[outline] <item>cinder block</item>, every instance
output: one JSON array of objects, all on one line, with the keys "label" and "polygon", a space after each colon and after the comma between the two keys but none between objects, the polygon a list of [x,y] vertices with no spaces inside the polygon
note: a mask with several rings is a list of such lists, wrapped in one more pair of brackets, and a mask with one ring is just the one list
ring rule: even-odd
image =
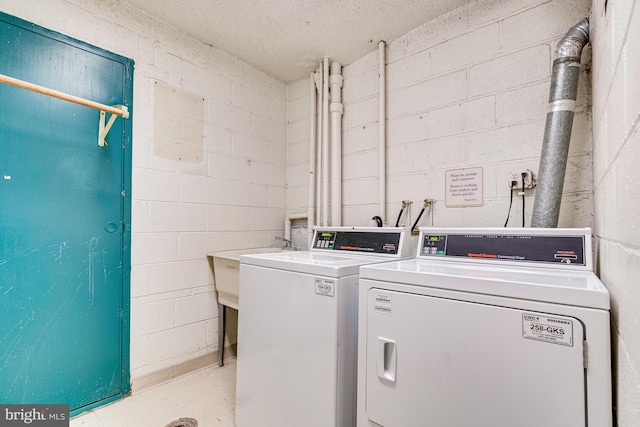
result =
[{"label": "cinder block", "polygon": [[199,204],[171,203],[151,203],[149,207],[150,227],[150,232],[188,231],[207,231],[207,207]]},{"label": "cinder block", "polygon": [[138,265],[169,262],[174,261],[178,259],[178,232],[164,233],[134,233],[132,235],[132,265]]},{"label": "cinder block", "polygon": [[430,51],[425,50],[416,52],[388,65],[386,74],[387,80],[387,90],[392,91],[412,84],[416,82],[424,81],[433,75]]},{"label": "cinder block", "polygon": [[287,84],[286,92],[287,98],[287,103],[297,99],[309,96],[310,86],[310,81],[309,83],[310,76],[305,77],[307,78],[302,78],[291,83]]},{"label": "cinder block", "polygon": [[344,131],[343,148],[343,155],[365,151],[379,148],[379,128],[378,123],[373,123],[371,124],[354,127]]},{"label": "cinder block", "polygon": [[207,292],[194,295],[186,298],[178,299],[175,302],[175,322],[176,326],[180,326],[209,320],[214,318],[215,311],[217,304],[217,297],[215,292]]},{"label": "cinder block", "polygon": [[465,121],[464,124],[464,132],[470,132],[491,128],[496,126],[496,100],[494,96],[491,96],[469,101],[463,104]]},{"label": "cinder block", "polygon": [[465,69],[460,71],[433,78],[415,85],[408,87],[406,93],[406,110],[408,114],[412,114],[433,109],[439,107],[446,106],[456,102],[463,101],[466,97],[466,87],[467,75]]},{"label": "cinder block", "polygon": [[229,180],[191,175],[182,175],[180,186],[180,202],[204,204],[229,204],[230,198],[230,191]]},{"label": "cinder block", "polygon": [[469,18],[466,12],[467,7],[462,7],[428,22],[407,33],[403,38],[406,38],[406,54],[409,54],[425,50],[452,38],[469,30],[468,21]]},{"label": "cinder block", "polygon": [[215,99],[207,99],[207,121],[222,128],[235,132],[241,132],[245,134],[250,134],[252,130],[252,118],[251,113],[247,112]]},{"label": "cinder block", "polygon": [[240,133],[234,133],[232,141],[232,150],[233,156],[248,158],[254,160],[261,160],[270,159],[271,149],[269,141],[258,137]]},{"label": "cinder block", "polygon": [[149,232],[149,203],[147,202],[133,201],[131,209],[132,209],[131,216],[131,227],[134,232]]},{"label": "cinder block", "polygon": [[367,179],[362,179],[346,181],[343,184],[343,203],[345,206],[350,205],[369,204],[378,202],[378,191],[372,191],[378,188],[378,179],[374,178],[365,178]]},{"label": "cinder block", "polygon": [[460,35],[444,42],[430,49],[430,53],[433,73],[435,75],[462,68],[472,64],[478,63],[492,59],[498,54],[500,47],[500,41],[499,24],[496,23],[479,28],[474,31]]},{"label": "cinder block", "polygon": [[209,206],[207,215],[208,221],[208,231],[215,231],[219,232],[224,231],[238,231],[249,230],[251,227],[251,207],[229,206]]},{"label": "cinder block", "polygon": [[285,143],[287,134],[285,123],[283,122],[276,122],[266,117],[257,116],[253,115],[253,130],[252,134],[258,137],[258,138],[274,142]]},{"label": "cinder block", "polygon": [[568,0],[564,1],[552,1],[538,6],[506,18],[502,22],[502,50],[506,52],[516,50],[533,45],[545,43],[551,39],[562,37],[573,25],[577,24],[580,20],[589,16],[589,2],[582,0]]},{"label": "cinder block", "polygon": [[379,97],[376,95],[371,97],[363,99],[350,103],[345,103],[345,110],[343,118],[343,128],[348,129],[373,123],[379,121]]},{"label": "cinder block", "polygon": [[497,124],[501,125],[515,123],[530,120],[540,120],[546,117],[548,105],[550,83],[546,81],[542,83],[524,87],[502,93],[496,96],[497,108]]},{"label": "cinder block", "polygon": [[550,77],[551,68],[550,59],[550,47],[546,45],[540,45],[487,61],[471,67],[469,73],[469,95],[472,97],[501,92],[521,86],[546,80]]},{"label": "cinder block", "polygon": [[147,169],[133,168],[133,182],[132,191],[134,200],[169,201],[178,201],[179,182],[180,178],[178,174],[153,170]]},{"label": "cinder block", "polygon": [[267,96],[245,85],[235,82],[232,85],[232,105],[244,111],[247,111],[256,116],[268,118],[270,114],[270,101]]},{"label": "cinder block", "polygon": [[212,153],[231,154],[231,131],[209,123],[204,123],[204,141],[203,150]]},{"label": "cinder block", "polygon": [[406,143],[420,141],[430,136],[428,122],[426,113],[422,113],[387,120],[387,142],[389,146]]},{"label": "cinder block", "polygon": [[[220,251],[224,251],[229,249],[228,233],[224,232],[210,232],[206,233],[198,232],[194,233],[182,232],[179,235],[179,260],[199,260],[204,258],[207,253]],[[207,273],[209,277],[210,272]]]},{"label": "cinder block", "polygon": [[147,296],[149,292],[149,269],[148,265],[133,265],[131,269],[131,277],[130,290],[132,299],[139,297]]},{"label": "cinder block", "polygon": [[[294,186],[307,184],[309,179],[309,167],[308,163],[301,163],[296,165],[293,165],[287,168],[286,173],[286,180],[287,186]],[[268,182],[260,180],[256,177],[255,182]],[[283,183],[274,185],[280,185],[284,186],[284,181]]]},{"label": "cinder block", "polygon": [[286,118],[288,125],[295,122],[304,120],[308,121],[310,114],[310,98],[308,94],[305,96],[299,97],[288,102],[286,108]]},{"label": "cinder block", "polygon": [[[252,181],[257,183],[266,184],[270,186],[280,186],[284,187],[286,184],[286,171],[285,167],[264,162],[254,161],[252,164],[252,174],[253,178]],[[308,170],[308,166],[305,165],[307,170]]]},{"label": "cinder block", "polygon": [[528,159],[539,158],[542,145],[544,130],[544,121],[531,122],[493,129],[481,132],[469,134],[468,139],[468,158],[473,160],[475,164],[497,163],[522,159]]},{"label": "cinder block", "polygon": [[137,337],[144,336],[149,334],[166,330],[175,326],[175,301],[160,301],[147,304],[135,305],[131,306],[131,337]]},{"label": "cinder block", "polygon": [[[279,245],[275,241],[274,243],[272,236],[270,239],[270,233],[266,231],[246,231],[242,232],[229,232],[229,250],[234,250],[267,247],[275,247]],[[284,223],[282,226],[282,231],[284,228]]]},{"label": "cinder block", "polygon": [[289,142],[286,146],[287,154],[287,166],[293,166],[302,163],[307,164],[308,169],[308,165],[310,150],[308,139],[303,141],[294,143]]},{"label": "cinder block", "polygon": [[458,135],[463,133],[465,124],[465,105],[459,104],[430,111],[426,114],[425,112],[428,132],[423,135],[432,138],[441,138],[441,137]]},{"label": "cinder block", "polygon": [[310,136],[309,124],[309,120],[300,120],[295,122],[287,124],[287,144],[294,144],[298,143],[302,141],[308,141]]},{"label": "cinder block", "polygon": [[267,185],[255,183],[248,183],[232,181],[230,185],[231,190],[230,199],[230,204],[240,206],[269,207],[269,188]]},{"label": "cinder block", "polygon": [[467,166],[467,138],[464,136],[457,136],[448,138],[436,139],[409,144],[406,147],[406,157],[405,170],[408,172],[418,172],[457,168]]},{"label": "cinder block", "polygon": [[214,178],[218,178],[226,181],[231,179],[239,181],[250,182],[252,178],[252,161],[246,158],[240,157],[235,157],[227,155],[223,155],[214,153],[208,153],[208,175]]},{"label": "cinder block", "polygon": [[205,256],[198,260],[173,262],[150,265],[150,295],[157,294],[188,289],[198,286],[205,286],[206,284],[208,263]]},{"label": "cinder block", "polygon": [[199,322],[149,335],[150,363],[155,363],[171,359],[172,364],[178,363],[184,359],[192,358],[201,349],[206,347],[206,326],[205,322]]},{"label": "cinder block", "polygon": [[284,229],[285,211],[283,208],[251,208],[251,230],[265,231],[272,230],[278,231]]},{"label": "cinder block", "polygon": [[350,104],[356,101],[368,98],[378,94],[378,70],[376,65],[375,69],[368,70],[360,75],[347,78],[347,75],[344,75],[343,94],[343,102],[346,104]]}]

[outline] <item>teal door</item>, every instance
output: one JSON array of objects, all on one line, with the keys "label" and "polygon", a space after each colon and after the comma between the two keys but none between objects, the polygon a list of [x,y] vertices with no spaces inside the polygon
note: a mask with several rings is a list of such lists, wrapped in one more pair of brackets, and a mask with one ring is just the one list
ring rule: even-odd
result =
[{"label": "teal door", "polygon": [[[106,139],[108,146],[98,147],[99,111],[16,87],[0,85],[0,403],[44,403],[69,404],[73,414],[121,397],[129,392],[129,314],[131,119],[117,118]],[[0,73],[12,77],[108,105],[124,104],[131,110],[133,62],[6,15],[0,13]]]}]

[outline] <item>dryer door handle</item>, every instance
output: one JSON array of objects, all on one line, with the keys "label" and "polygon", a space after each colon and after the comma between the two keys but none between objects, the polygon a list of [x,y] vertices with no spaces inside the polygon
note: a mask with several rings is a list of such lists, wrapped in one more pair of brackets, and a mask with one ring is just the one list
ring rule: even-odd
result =
[{"label": "dryer door handle", "polygon": [[392,382],[396,381],[397,351],[397,346],[395,341],[386,338],[378,337],[378,351],[377,370],[379,378]]}]

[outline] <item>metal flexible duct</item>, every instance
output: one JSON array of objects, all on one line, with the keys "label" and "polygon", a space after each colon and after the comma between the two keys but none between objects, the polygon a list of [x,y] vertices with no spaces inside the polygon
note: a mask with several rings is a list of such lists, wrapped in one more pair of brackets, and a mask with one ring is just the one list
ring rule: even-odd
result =
[{"label": "metal flexible duct", "polygon": [[581,55],[584,47],[589,41],[589,19],[584,19],[568,31],[562,40],[558,42],[555,59],[553,65],[548,111],[545,128],[543,144],[538,172],[538,176],[531,227],[557,227],[573,121],[575,108]]}]

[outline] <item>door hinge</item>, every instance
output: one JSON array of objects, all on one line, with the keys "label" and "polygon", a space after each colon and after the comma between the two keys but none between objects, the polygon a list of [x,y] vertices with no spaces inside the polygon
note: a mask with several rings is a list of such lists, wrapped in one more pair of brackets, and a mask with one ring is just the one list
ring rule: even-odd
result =
[{"label": "door hinge", "polygon": [[583,343],[583,367],[586,371],[588,368],[588,344],[586,340],[584,340]]}]

